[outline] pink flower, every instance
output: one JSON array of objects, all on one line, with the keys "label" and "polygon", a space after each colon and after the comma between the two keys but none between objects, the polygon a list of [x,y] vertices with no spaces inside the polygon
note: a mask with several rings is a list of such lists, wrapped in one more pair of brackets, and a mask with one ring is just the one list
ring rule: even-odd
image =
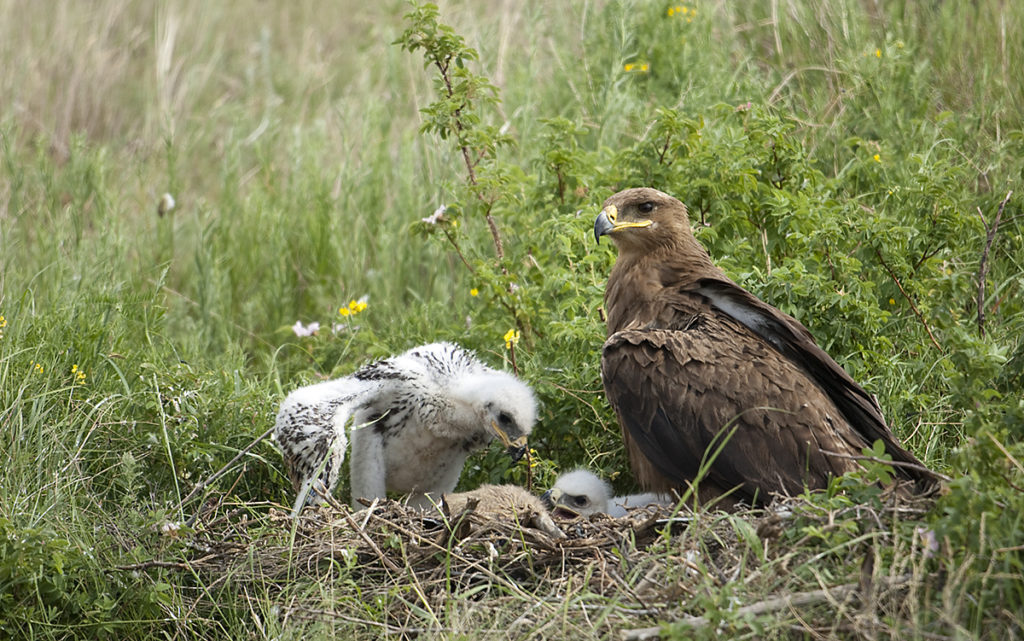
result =
[{"label": "pink flower", "polygon": [[431,216],[427,217],[421,219],[422,222],[432,225],[436,224],[444,214],[447,209],[445,205],[440,205],[434,212]]},{"label": "pink flower", "polygon": [[319,331],[320,327],[319,322],[313,322],[304,327],[301,321],[296,321],[296,323],[291,327],[296,336],[301,337],[306,337],[314,335]]}]

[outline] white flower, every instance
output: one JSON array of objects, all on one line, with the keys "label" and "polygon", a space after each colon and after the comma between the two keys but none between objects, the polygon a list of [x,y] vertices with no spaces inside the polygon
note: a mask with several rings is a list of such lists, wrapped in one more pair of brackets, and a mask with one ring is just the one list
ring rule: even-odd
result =
[{"label": "white flower", "polygon": [[162,216],[175,208],[175,200],[170,193],[164,193],[161,197],[159,201],[157,210],[159,215]]},{"label": "white flower", "polygon": [[422,222],[433,225],[437,223],[444,214],[447,209],[445,205],[440,205],[434,212],[431,216],[427,217],[421,219]]},{"label": "white flower", "polygon": [[923,544],[923,553],[925,559],[931,558],[939,551],[939,542],[935,533],[932,529],[921,526],[915,528],[915,533],[920,536]]},{"label": "white flower", "polygon": [[316,334],[320,328],[320,322],[313,322],[304,327],[301,321],[296,321],[296,323],[291,327],[296,336],[301,337],[307,337]]}]

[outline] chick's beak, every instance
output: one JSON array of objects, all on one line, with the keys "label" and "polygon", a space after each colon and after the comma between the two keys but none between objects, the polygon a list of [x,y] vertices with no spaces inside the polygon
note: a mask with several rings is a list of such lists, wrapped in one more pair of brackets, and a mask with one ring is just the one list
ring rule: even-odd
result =
[{"label": "chick's beak", "polygon": [[557,488],[553,488],[545,492],[541,497],[542,501],[555,518],[566,520],[571,520],[578,517],[580,513],[561,502],[565,494]]},{"label": "chick's beak", "polygon": [[506,448],[508,454],[511,458],[513,463],[517,463],[526,453],[528,448],[526,435],[521,436],[513,441],[504,430],[501,429],[496,422],[492,421],[490,426]]}]

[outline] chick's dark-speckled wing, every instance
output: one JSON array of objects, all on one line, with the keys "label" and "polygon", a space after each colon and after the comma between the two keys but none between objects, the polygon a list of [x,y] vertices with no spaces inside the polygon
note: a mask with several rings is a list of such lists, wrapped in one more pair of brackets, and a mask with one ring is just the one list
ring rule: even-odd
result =
[{"label": "chick's dark-speckled wing", "polygon": [[[630,329],[617,332],[605,342],[602,358],[602,373],[606,394],[618,417],[628,446],[637,449],[657,473],[641,479],[649,488],[661,490],[655,479],[660,476],[681,487],[696,478],[703,461],[722,446],[701,483],[710,483],[720,491],[734,490],[733,499],[765,503],[773,493],[798,494],[805,486],[822,487],[830,476],[845,473],[857,465],[849,459],[828,456],[822,453],[859,451],[867,443],[847,426],[827,396],[790,362],[731,318],[707,314],[689,321],[682,329]],[[644,461],[634,455],[633,465],[645,477]]]}]

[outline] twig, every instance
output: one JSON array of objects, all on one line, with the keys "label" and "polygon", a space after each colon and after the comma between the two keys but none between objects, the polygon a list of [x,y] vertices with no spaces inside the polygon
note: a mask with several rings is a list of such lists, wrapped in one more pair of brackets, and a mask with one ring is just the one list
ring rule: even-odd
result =
[{"label": "twig", "polygon": [[499,576],[489,569],[457,553],[452,549],[447,548],[439,544],[428,537],[413,531],[395,522],[378,515],[374,515],[375,519],[383,522],[411,539],[415,539],[421,544],[451,555],[451,557],[467,564],[467,567],[474,567],[495,582],[505,586],[518,595],[524,597],[530,596],[517,584]]},{"label": "twig", "polygon": [[292,606],[287,609],[287,613],[315,615],[323,617],[330,617],[357,624],[382,628],[386,634],[400,635],[401,638],[407,638],[426,633],[437,633],[446,630],[441,628],[433,628],[397,627],[386,623],[351,616],[332,609],[317,609],[300,606]]},{"label": "twig", "polygon": [[[739,620],[749,616],[754,616],[789,609],[794,609],[825,602],[832,602],[844,600],[856,595],[860,588],[859,584],[851,583],[830,588],[792,594],[771,598],[738,608],[730,612],[730,617]],[[647,628],[624,630],[621,634],[622,641],[642,641],[660,638],[661,626]],[[671,623],[673,626],[686,627],[693,629],[701,629],[712,623],[708,618],[701,616],[691,616]],[[897,587],[909,581],[912,577],[907,575],[885,578],[882,581],[889,587]]]},{"label": "twig", "polygon": [[824,454],[839,458],[862,461],[866,461],[883,464],[895,467],[900,467],[914,470],[933,475],[946,482],[952,481],[951,477],[946,476],[923,465],[907,462],[891,460],[886,460],[872,456],[856,455],[850,455],[824,450],[820,450]]},{"label": "twig", "polygon": [[991,247],[994,242],[996,233],[1005,208],[1014,191],[1010,190],[999,206],[995,217],[991,225],[988,225],[979,207],[978,212],[986,229],[986,240],[979,266],[978,276],[977,313],[977,320],[980,336],[985,337],[985,323],[984,300],[986,286],[985,282],[989,268],[988,260]]},{"label": "twig", "polygon": [[475,274],[475,270],[471,264],[468,261],[462,252],[457,242],[451,233],[446,227],[442,227],[442,230],[450,244],[452,246],[463,263],[467,268],[471,274]]},{"label": "twig", "polygon": [[385,555],[373,540],[366,534],[364,530],[358,527],[350,515],[346,511],[344,518],[354,532],[358,534],[368,545],[374,552],[385,566],[395,572],[400,572],[401,568]]},{"label": "twig", "polygon": [[904,298],[908,301],[912,310],[924,327],[931,341],[940,352],[944,354],[944,350],[934,336],[929,325],[923,315],[917,307],[913,300],[903,287],[899,279],[885,261],[877,247],[873,247],[875,253],[882,265],[894,281]]},{"label": "twig", "polygon": [[140,563],[120,566],[115,566],[115,569],[121,571],[140,571],[152,568],[169,568],[185,570],[190,568],[196,565],[200,565],[205,562],[218,556],[218,554],[210,554],[194,561],[174,562],[152,560]]},{"label": "twig", "polygon": [[[180,502],[173,511],[177,511],[196,495],[201,492],[224,474],[239,460],[247,454],[259,443],[269,436],[275,427],[271,427],[258,437],[242,450],[230,461],[219,470],[207,479],[197,484],[189,494],[183,499]],[[186,526],[192,526],[200,513],[198,511],[186,521]]]}]

